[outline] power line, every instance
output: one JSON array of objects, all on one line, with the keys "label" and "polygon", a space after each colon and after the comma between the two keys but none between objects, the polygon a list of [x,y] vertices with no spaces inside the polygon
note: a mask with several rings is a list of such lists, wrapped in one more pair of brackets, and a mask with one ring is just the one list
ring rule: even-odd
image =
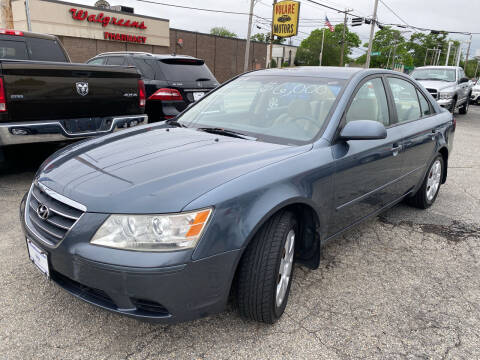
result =
[{"label": "power line", "polygon": [[395,11],[382,0],[379,1],[391,12],[401,21],[408,26],[410,26],[407,22],[400,17]]}]

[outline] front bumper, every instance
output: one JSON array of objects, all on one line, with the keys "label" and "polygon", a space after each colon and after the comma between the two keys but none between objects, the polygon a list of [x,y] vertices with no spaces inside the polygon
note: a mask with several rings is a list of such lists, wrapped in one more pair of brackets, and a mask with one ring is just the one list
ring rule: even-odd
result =
[{"label": "front bumper", "polygon": [[99,129],[91,131],[71,131],[66,128],[65,123],[70,122],[87,121],[91,119],[75,119],[47,121],[0,123],[0,145],[9,145],[31,143],[47,142],[64,141],[88,137],[101,135],[113,132],[120,129],[147,123],[149,117],[145,114],[139,114],[140,115],[118,116],[101,118],[101,125]]},{"label": "front bumper", "polygon": [[98,228],[109,215],[85,212],[62,241],[55,245],[49,244],[42,240],[32,228],[25,211],[27,196],[25,196],[20,211],[22,224],[26,237],[47,253],[51,280],[76,297],[107,310],[146,321],[172,323],[191,320],[223,311],[227,303],[235,270],[240,254],[240,249],[192,262],[192,250],[159,253],[127,251],[91,245],[89,241]]},{"label": "front bumper", "polygon": [[451,107],[453,102],[453,98],[449,98],[451,99],[438,99],[437,102],[440,106],[447,108],[449,108]]}]

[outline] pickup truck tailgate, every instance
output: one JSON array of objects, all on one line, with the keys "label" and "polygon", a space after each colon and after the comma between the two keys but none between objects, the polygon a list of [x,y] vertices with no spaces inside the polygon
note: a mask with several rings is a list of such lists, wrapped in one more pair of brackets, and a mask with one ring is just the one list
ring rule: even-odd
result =
[{"label": "pickup truck tailgate", "polygon": [[138,91],[138,80],[140,76],[135,69],[131,68],[101,66],[52,62],[10,61],[2,60],[1,65],[1,70],[4,81],[7,101],[7,119],[3,115],[1,121],[15,121],[48,120],[140,114]]}]

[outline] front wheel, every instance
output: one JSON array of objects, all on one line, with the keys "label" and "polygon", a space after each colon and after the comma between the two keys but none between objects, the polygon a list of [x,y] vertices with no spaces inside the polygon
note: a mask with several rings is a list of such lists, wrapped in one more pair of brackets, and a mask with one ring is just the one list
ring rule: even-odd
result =
[{"label": "front wheel", "polygon": [[467,100],[465,102],[459,109],[459,113],[462,114],[467,114],[468,112],[470,102],[469,97],[470,99],[470,95]]},{"label": "front wheel", "polygon": [[236,299],[240,313],[243,317],[265,323],[273,323],[280,318],[284,311],[288,300],[293,273],[295,246],[295,241],[298,234],[298,223],[293,213],[285,211],[275,215],[264,224],[248,246],[239,265],[237,276],[237,288]]},{"label": "front wheel", "polygon": [[432,162],[420,188],[415,195],[411,197],[406,199],[409,204],[415,207],[422,209],[426,209],[430,207],[435,201],[439,191],[441,184],[442,177],[444,169],[444,163],[442,155],[437,155]]},{"label": "front wheel", "polygon": [[452,101],[451,108],[450,106],[450,111],[453,115],[455,113],[456,103],[457,102],[455,98]]}]

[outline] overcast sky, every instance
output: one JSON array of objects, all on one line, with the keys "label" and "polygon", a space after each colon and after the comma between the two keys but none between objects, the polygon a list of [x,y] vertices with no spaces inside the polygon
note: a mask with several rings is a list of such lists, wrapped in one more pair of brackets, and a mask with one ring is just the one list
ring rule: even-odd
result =
[{"label": "overcast sky", "polygon": [[[411,25],[449,31],[480,32],[480,26],[478,20],[480,13],[480,0],[382,0],[405,21]],[[208,33],[211,28],[217,26],[223,26],[234,32],[241,38],[245,38],[247,33],[248,15],[224,14],[177,8],[141,2],[137,0],[107,0],[112,5],[123,5],[134,7],[135,13],[170,19],[170,27],[175,28]],[[301,0],[299,35],[291,39],[295,46],[314,29],[322,25],[325,14],[334,25],[343,20],[343,14],[312,4],[305,0]],[[151,0],[164,3],[219,10],[248,13],[250,0]],[[337,8],[350,8],[355,14],[372,17],[374,0],[315,0],[319,2]],[[271,19],[272,5],[272,0],[256,0],[254,14],[267,19]],[[402,23],[399,19],[379,1],[378,14],[379,21],[386,23]],[[252,33],[267,32],[269,26],[265,20],[254,18]],[[370,26],[365,25],[352,28],[360,37],[363,45],[368,39]],[[480,48],[480,35],[473,35],[471,56],[475,55],[475,50]],[[70,0],[81,4],[93,5],[96,0]],[[451,34],[451,38],[467,41],[469,36]],[[355,57],[363,53],[363,49],[356,49],[353,54]],[[464,54],[467,44],[463,44]]]}]

